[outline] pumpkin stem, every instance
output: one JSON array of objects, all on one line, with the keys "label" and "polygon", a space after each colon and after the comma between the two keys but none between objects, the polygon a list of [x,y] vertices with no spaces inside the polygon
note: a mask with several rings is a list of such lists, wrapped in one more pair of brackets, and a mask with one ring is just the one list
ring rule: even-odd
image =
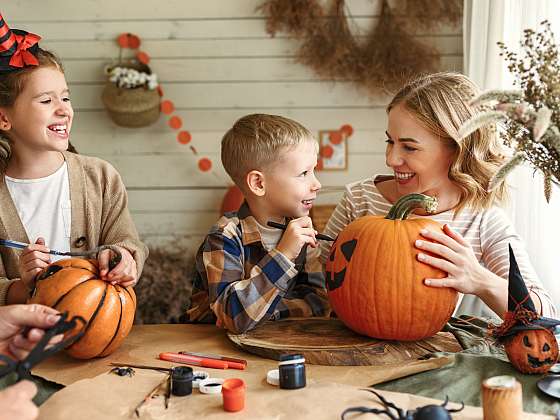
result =
[{"label": "pumpkin stem", "polygon": [[391,208],[385,218],[392,220],[405,220],[412,211],[417,208],[422,208],[429,213],[434,213],[437,209],[438,203],[437,198],[422,194],[415,193],[402,196]]}]

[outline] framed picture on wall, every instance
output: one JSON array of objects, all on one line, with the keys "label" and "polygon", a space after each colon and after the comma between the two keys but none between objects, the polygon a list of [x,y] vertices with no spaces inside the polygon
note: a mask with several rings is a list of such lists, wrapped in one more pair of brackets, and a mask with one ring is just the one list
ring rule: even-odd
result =
[{"label": "framed picture on wall", "polygon": [[321,170],[326,171],[346,170],[348,166],[348,156],[347,137],[346,133],[340,130],[321,130],[319,133],[319,166]]}]

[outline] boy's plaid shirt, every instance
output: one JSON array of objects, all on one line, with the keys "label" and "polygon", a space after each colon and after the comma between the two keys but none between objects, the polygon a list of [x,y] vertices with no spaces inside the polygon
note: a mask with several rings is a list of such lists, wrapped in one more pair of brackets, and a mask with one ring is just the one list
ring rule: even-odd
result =
[{"label": "boy's plaid shirt", "polygon": [[309,248],[308,252],[303,251],[297,258],[295,264],[275,249],[268,251],[263,246],[257,224],[245,202],[237,212],[227,213],[213,226],[197,253],[191,308],[186,315],[190,322],[210,322],[234,332],[245,332],[268,320],[277,320],[281,318],[294,317],[328,316],[330,311],[322,269],[318,259],[318,249]]}]

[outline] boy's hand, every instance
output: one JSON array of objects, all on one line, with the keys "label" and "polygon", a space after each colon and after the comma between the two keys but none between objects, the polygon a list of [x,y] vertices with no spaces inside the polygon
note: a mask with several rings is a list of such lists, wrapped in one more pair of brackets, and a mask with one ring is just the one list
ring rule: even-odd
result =
[{"label": "boy's hand", "polygon": [[109,248],[99,253],[98,258],[101,279],[112,284],[120,284],[122,287],[133,286],[137,283],[137,268],[136,263],[130,252],[124,248],[120,247],[117,247],[120,251],[122,255],[121,261],[111,270],[109,272],[109,261],[114,254]]},{"label": "boy's hand", "polygon": [[301,251],[302,247],[307,244],[315,248],[318,244],[315,238],[316,232],[313,227],[311,217],[305,216],[300,218],[291,220],[288,225],[281,239],[276,248],[280,252],[285,256],[292,261],[294,261]]},{"label": "boy's hand", "polygon": [[45,246],[45,242],[43,238],[39,237],[34,244],[31,244],[23,250],[19,258],[19,265],[20,279],[29,291],[33,289],[35,285],[35,280],[38,273],[51,263],[51,259],[48,247]]}]

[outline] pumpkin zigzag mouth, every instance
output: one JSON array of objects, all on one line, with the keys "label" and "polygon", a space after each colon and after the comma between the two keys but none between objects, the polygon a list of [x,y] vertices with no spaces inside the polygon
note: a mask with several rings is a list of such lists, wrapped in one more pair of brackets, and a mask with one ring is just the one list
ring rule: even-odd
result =
[{"label": "pumpkin zigzag mouth", "polygon": [[536,368],[541,367],[545,365],[552,365],[553,363],[551,358],[545,358],[547,359],[541,361],[537,358],[527,354],[529,365],[530,363],[531,367]]}]

